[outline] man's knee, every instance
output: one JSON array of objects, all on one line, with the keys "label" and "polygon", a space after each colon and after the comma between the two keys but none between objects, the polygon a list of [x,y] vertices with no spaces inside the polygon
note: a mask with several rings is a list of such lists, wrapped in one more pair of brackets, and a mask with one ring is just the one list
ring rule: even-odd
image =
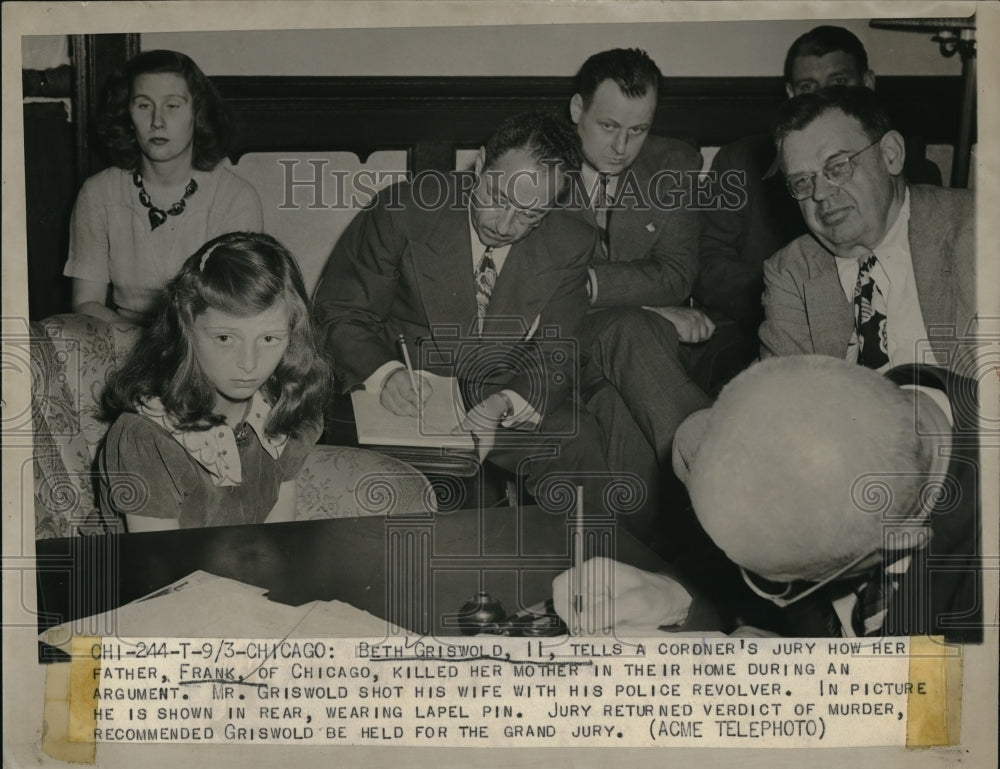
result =
[{"label": "man's knee", "polygon": [[606,358],[610,356],[619,357],[632,354],[643,356],[658,351],[678,352],[680,341],[675,328],[669,321],[654,312],[639,308],[616,308],[604,312],[609,315],[595,337],[593,347],[595,353]]},{"label": "man's knee", "polygon": [[674,437],[672,455],[673,470],[678,479],[686,485],[690,474],[690,468],[700,445],[704,438],[710,413],[710,409],[703,409],[690,415],[678,428]]}]

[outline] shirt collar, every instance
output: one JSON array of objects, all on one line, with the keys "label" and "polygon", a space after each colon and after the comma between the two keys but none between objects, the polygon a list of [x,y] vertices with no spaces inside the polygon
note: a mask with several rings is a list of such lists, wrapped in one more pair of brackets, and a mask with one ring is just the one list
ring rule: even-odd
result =
[{"label": "shirt collar", "polygon": [[[180,430],[173,423],[159,398],[153,398],[138,407],[138,413],[160,426],[186,450],[210,475],[215,486],[238,486],[242,481],[242,470],[234,432],[228,424],[217,425],[207,430]],[[287,443],[287,435],[272,439],[267,436],[264,426],[271,407],[258,390],[252,398],[245,422],[254,432],[265,451],[277,462]]]},{"label": "shirt collar", "polygon": [[[591,207],[595,207],[597,193],[599,188],[598,179],[600,174],[597,170],[587,163],[583,163],[580,171],[584,186],[589,198]],[[617,189],[620,174],[616,175],[607,174],[607,182],[606,193],[609,198],[614,199]]]},{"label": "shirt collar", "polygon": [[884,265],[897,261],[896,257],[901,254],[909,255],[908,228],[910,213],[910,202],[909,189],[905,188],[903,201],[895,220],[882,239],[872,250]]},{"label": "shirt collar", "polygon": [[[910,260],[910,253],[908,235],[908,228],[910,213],[909,189],[904,193],[904,200],[896,219],[880,242],[872,249],[890,284],[895,280],[901,283],[904,279],[903,272],[907,267]],[[859,267],[858,259],[851,257],[836,257],[835,262],[845,293],[849,300],[853,301],[853,294]]]},{"label": "shirt collar", "polygon": [[[472,221],[472,203],[470,197],[468,220],[469,224],[470,244],[473,262],[473,270],[478,269],[479,264],[487,248],[480,240]],[[507,245],[493,247],[492,256],[498,275],[504,263],[512,244],[505,244]]]}]

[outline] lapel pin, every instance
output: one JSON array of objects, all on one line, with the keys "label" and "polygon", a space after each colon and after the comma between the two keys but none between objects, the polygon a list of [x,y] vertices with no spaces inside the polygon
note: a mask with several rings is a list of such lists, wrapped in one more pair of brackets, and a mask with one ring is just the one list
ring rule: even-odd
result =
[{"label": "lapel pin", "polygon": [[655,232],[656,228],[652,222],[645,224],[645,228],[649,233]]}]

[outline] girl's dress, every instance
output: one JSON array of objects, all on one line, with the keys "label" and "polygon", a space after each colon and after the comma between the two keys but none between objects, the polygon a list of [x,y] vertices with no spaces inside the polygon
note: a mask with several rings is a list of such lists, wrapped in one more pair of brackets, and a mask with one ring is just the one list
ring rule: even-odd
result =
[{"label": "girl's dress", "polygon": [[181,528],[231,525],[263,522],[275,504],[281,483],[295,478],[307,455],[319,438],[321,427],[312,427],[295,438],[267,438],[263,426],[270,408],[259,392],[254,396],[246,418],[235,430],[226,424],[203,431],[181,431],[174,428],[158,399],[151,400],[136,413],[121,413],[110,429],[98,458],[101,512],[107,517],[133,515],[177,519]]}]

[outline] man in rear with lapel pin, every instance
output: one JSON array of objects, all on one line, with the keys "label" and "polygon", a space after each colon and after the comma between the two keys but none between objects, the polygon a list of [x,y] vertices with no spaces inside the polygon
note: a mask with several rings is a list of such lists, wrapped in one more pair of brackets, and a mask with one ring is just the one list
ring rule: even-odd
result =
[{"label": "man in rear with lapel pin", "polygon": [[353,220],[333,250],[315,295],[315,313],[344,391],[361,386],[380,393],[381,405],[396,414],[417,417],[428,388],[415,392],[397,340],[405,340],[416,368],[458,378],[468,412],[461,426],[476,435],[479,457],[524,478],[526,491],[537,496],[539,478],[549,473],[584,473],[570,483],[583,485],[588,508],[602,510],[607,472],[599,427],[586,412],[573,406],[578,367],[574,341],[587,306],[587,268],[598,245],[595,230],[554,207],[570,170],[579,169],[579,144],[570,127],[555,117],[538,111],[506,119],[477,155],[474,174],[429,175],[383,189],[372,205]]},{"label": "man in rear with lapel pin", "polygon": [[[689,414],[710,404],[710,399],[692,377],[700,344],[713,334],[714,326],[705,313],[687,305],[698,270],[699,221],[697,212],[688,207],[693,178],[703,167],[698,151],[678,140],[649,135],[656,111],[661,73],[649,56],[640,49],[612,49],[592,55],[577,73],[576,90],[570,102],[570,115],[581,141],[585,161],[573,192],[572,210],[598,230],[602,245],[589,269],[587,287],[590,309],[582,325],[580,340],[584,361],[584,392],[588,405],[608,435],[608,460],[612,470],[627,470],[643,477],[651,504],[646,516],[656,515],[661,470],[669,474],[671,446],[675,429]],[[635,522],[638,533],[656,524],[652,521]]]},{"label": "man in rear with lapel pin", "polygon": [[975,259],[974,196],[972,191],[908,184],[903,174],[905,153],[903,137],[892,128],[886,112],[875,93],[865,87],[835,87],[797,97],[781,107],[775,129],[780,161],[790,195],[797,200],[809,231],[764,262],[764,322],[759,331],[762,356],[816,353],[841,357],[882,372],[900,364],[932,363],[955,369],[964,362],[950,353],[955,341],[969,335],[975,312]]}]

